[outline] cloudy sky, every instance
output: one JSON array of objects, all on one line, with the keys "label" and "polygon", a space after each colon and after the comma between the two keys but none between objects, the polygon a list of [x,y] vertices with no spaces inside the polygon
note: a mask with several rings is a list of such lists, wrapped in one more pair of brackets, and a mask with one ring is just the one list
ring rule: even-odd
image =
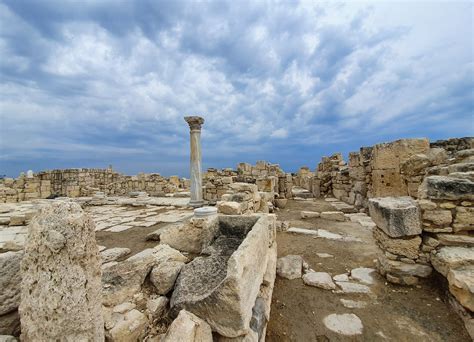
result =
[{"label": "cloudy sky", "polygon": [[473,3],[448,1],[326,2],[221,1],[200,3],[189,1],[66,1],[0,0],[0,174],[16,176],[22,171],[74,167],[106,167],[110,164],[123,173],[156,172],[186,176],[188,172],[189,130],[182,116],[199,114],[205,118],[202,136],[204,167],[233,167],[240,161],[253,162],[263,159],[278,163],[287,171],[293,171],[304,165],[314,168],[322,156],[340,151],[346,154],[366,145],[408,137],[428,137],[432,139],[474,135],[474,90]]}]

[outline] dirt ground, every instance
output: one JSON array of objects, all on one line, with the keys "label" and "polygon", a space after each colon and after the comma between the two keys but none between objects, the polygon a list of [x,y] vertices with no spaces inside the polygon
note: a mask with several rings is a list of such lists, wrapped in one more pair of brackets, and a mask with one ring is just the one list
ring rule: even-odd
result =
[{"label": "dirt ground", "polygon": [[[301,279],[287,280],[277,276],[272,302],[270,321],[268,325],[266,342],[295,341],[438,341],[471,341],[461,320],[446,301],[445,293],[433,278],[427,280],[415,287],[396,286],[385,282],[383,278],[373,273],[376,283],[370,286],[371,294],[343,294],[304,285]],[[290,221],[290,226],[311,229],[324,229],[329,231],[362,239],[362,242],[337,241],[283,232],[279,232],[277,238],[279,257],[291,254],[301,255],[313,270],[327,272],[334,276],[358,267],[368,267],[375,268],[374,260],[378,249],[373,240],[371,230],[356,223],[327,221],[319,218],[300,220],[300,210],[317,211],[334,210],[331,205],[323,200],[309,201],[298,201],[290,200],[286,208],[277,214],[279,220]],[[323,318],[332,313],[355,313],[360,319],[364,327],[363,334],[349,337],[332,332],[323,325]],[[342,305],[340,298],[367,302],[367,306],[363,308],[349,309]],[[320,258],[315,253],[331,253],[333,258]]]}]

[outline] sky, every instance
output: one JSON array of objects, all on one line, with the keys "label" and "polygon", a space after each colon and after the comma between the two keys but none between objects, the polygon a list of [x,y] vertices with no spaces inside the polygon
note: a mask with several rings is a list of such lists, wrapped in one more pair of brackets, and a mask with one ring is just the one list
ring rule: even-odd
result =
[{"label": "sky", "polygon": [[279,1],[134,1],[0,0],[0,174],[15,176],[24,171],[84,167],[105,168],[109,166],[122,173],[157,172],[163,175],[189,176],[189,129],[182,117],[200,114],[205,120],[202,130],[203,167],[236,167],[237,163],[264,160],[279,164],[287,173],[307,165],[313,170],[322,157],[337,152],[348,153],[377,143],[412,137],[427,137],[431,140],[474,135],[474,9],[472,1],[373,1],[369,2]]}]

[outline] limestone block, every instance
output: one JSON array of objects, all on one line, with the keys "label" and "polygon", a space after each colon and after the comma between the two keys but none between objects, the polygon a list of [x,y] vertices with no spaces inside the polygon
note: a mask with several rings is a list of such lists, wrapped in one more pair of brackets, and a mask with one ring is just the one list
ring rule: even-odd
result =
[{"label": "limestone block", "polygon": [[423,220],[427,220],[432,222],[434,224],[440,226],[447,226],[451,224],[452,220],[452,215],[450,210],[425,210],[422,215],[423,219]]},{"label": "limestone block", "polygon": [[470,248],[462,247],[454,247],[448,246],[440,248],[436,253],[433,252],[431,256],[431,261],[433,266],[438,272],[447,277],[449,270],[458,268],[462,266],[474,265],[474,249]]},{"label": "limestone block", "polygon": [[431,165],[431,162],[427,155],[423,154],[415,154],[410,157],[404,162],[400,166],[400,170],[402,174],[409,176],[413,176],[417,175],[422,174],[427,167]]},{"label": "limestone block", "polygon": [[383,230],[388,235],[395,238],[407,236],[417,235],[421,233],[421,225],[419,209],[416,201],[415,201],[409,197],[388,197],[384,198],[373,198],[369,200],[369,210],[372,220],[376,223],[377,227]]},{"label": "limestone block", "polygon": [[436,234],[436,240],[440,244],[446,246],[455,246],[474,247],[474,236],[470,235],[458,234]]},{"label": "limestone block", "polygon": [[320,216],[320,214],[319,212],[305,211],[301,211],[300,215],[302,219],[309,218],[316,218]]},{"label": "limestone block", "polygon": [[267,215],[256,215],[252,216],[220,216],[219,235],[209,248],[207,254],[196,258],[182,268],[175,286],[171,300],[171,306],[173,311],[184,309],[193,313],[206,320],[213,330],[224,336],[235,337],[245,334],[250,329],[249,325],[252,315],[252,310],[265,274],[271,243],[270,239],[273,235],[274,225],[270,223]]},{"label": "limestone block", "polygon": [[294,279],[301,278],[302,274],[303,260],[301,256],[297,255],[289,255],[277,259],[277,274],[281,277],[288,279]]},{"label": "limestone block", "polygon": [[87,340],[100,341],[104,339],[104,322],[102,316],[101,276],[99,251],[95,240],[95,226],[91,218],[83,212],[79,204],[69,201],[56,201],[42,209],[32,221],[29,227],[28,241],[25,247],[25,253],[21,263],[21,301],[19,310],[22,324],[22,341],[67,340]]},{"label": "limestone block", "polygon": [[458,178],[443,176],[427,176],[424,180],[420,188],[419,193],[420,198],[442,199],[453,200],[474,200],[474,182],[468,179]]},{"label": "limestone block", "polygon": [[195,315],[185,310],[181,310],[177,318],[172,323],[168,331],[162,341],[165,342],[175,342],[179,341],[188,342],[212,342],[213,340],[211,327],[206,322]]},{"label": "limestone block", "polygon": [[467,266],[449,270],[447,278],[449,283],[449,290],[463,306],[470,310],[474,312],[474,265],[469,265],[471,266]]},{"label": "limestone block", "polygon": [[320,214],[320,218],[332,221],[338,221],[342,222],[345,221],[345,217],[344,212],[340,211],[328,211],[326,212],[321,212]]},{"label": "limestone block", "polygon": [[403,139],[388,143],[377,144],[373,147],[372,154],[372,168],[377,169],[398,168],[401,163],[403,163],[413,155],[418,154],[426,154],[429,150],[429,140],[424,138],[425,139]]},{"label": "limestone block", "polygon": [[20,286],[21,282],[20,263],[23,256],[23,251],[19,251],[17,252],[8,252],[0,254],[0,315],[3,315],[12,311],[16,310],[20,302]]},{"label": "limestone block", "polygon": [[408,276],[412,276],[424,278],[428,277],[431,274],[432,270],[431,266],[414,263],[406,263],[399,261],[391,260],[385,257],[385,255],[379,255],[377,265],[379,269],[380,273],[384,274],[389,273],[398,276],[403,277]]},{"label": "limestone block", "polygon": [[422,241],[420,236],[409,237],[407,238],[392,238],[381,230],[376,228],[377,229],[373,229],[373,234],[375,239],[380,246],[382,250],[387,251],[393,254],[408,257],[406,258],[414,259],[418,258],[419,250]]},{"label": "limestone block", "polygon": [[232,201],[221,201],[217,203],[218,212],[223,214],[230,215],[238,215],[242,213],[242,208],[241,203],[236,202]]},{"label": "limestone block", "polygon": [[131,310],[123,314],[118,314],[115,320],[113,328],[106,332],[108,340],[113,341],[134,341],[141,340],[140,337],[143,337],[148,322],[145,315],[136,309]]},{"label": "limestone block", "polygon": [[474,207],[457,207],[456,210],[456,216],[454,222],[455,232],[463,230],[470,231],[474,230]]},{"label": "limestone block", "polygon": [[177,277],[181,269],[188,260],[187,258],[178,251],[164,244],[160,244],[155,248],[156,252],[155,253],[156,263],[150,274],[150,280],[155,287],[158,294],[163,295],[167,294],[173,287]]},{"label": "limestone block", "polygon": [[394,169],[372,170],[372,189],[374,197],[401,196],[406,196],[408,193],[407,187],[400,174],[398,169]]}]

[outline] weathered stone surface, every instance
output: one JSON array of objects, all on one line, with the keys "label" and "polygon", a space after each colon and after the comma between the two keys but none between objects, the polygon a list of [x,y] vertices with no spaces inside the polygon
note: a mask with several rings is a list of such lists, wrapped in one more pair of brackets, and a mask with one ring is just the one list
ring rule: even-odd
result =
[{"label": "weathered stone surface", "polygon": [[455,231],[470,231],[474,230],[474,207],[457,207],[456,210],[456,216],[454,222]]},{"label": "weathered stone surface", "polygon": [[379,271],[384,275],[387,273],[398,276],[402,277],[407,276],[414,276],[423,278],[427,277],[431,274],[432,270],[431,266],[414,263],[415,264],[398,261],[387,259],[384,255],[379,255],[378,259],[378,263]]},{"label": "weathered stone surface", "polygon": [[474,182],[468,179],[457,178],[445,176],[430,176],[425,178],[421,187],[420,188],[420,198],[442,199],[455,200],[474,200]]},{"label": "weathered stone surface", "polygon": [[25,247],[25,254],[21,263],[22,276],[20,313],[22,325],[22,340],[27,341],[42,341],[49,340],[102,341],[104,337],[104,324],[102,313],[100,257],[95,239],[95,226],[91,218],[85,214],[77,203],[57,201],[42,209],[39,215],[34,218],[29,227],[28,241]]},{"label": "weathered stone surface", "polygon": [[267,262],[275,234],[274,220],[268,215],[242,216],[235,216],[221,215],[219,219],[219,233],[214,241],[202,256],[198,257],[183,267],[178,277],[171,300],[171,307],[173,312],[184,309],[206,319],[213,330],[224,336],[235,337],[242,335],[248,332],[254,304],[260,289],[266,270]]},{"label": "weathered stone surface", "polygon": [[297,255],[289,255],[277,259],[277,274],[281,277],[288,279],[294,279],[301,278],[302,272],[303,260],[301,256]]},{"label": "weathered stone surface", "polygon": [[427,210],[423,212],[423,220],[427,220],[432,222],[434,224],[440,226],[446,226],[451,224],[452,220],[452,215],[450,210]]},{"label": "weathered stone surface", "polygon": [[343,212],[341,211],[329,211],[327,212],[321,212],[320,217],[323,219],[334,221],[341,221],[341,222],[345,221],[345,216]]},{"label": "weathered stone surface", "polygon": [[422,240],[420,236],[409,237],[405,238],[392,238],[380,229],[374,229],[373,234],[375,239],[380,246],[382,250],[387,251],[393,254],[404,256],[408,258],[415,259],[418,257],[420,245]]},{"label": "weathered stone surface", "polygon": [[372,275],[371,274],[376,270],[372,268],[360,267],[351,270],[351,278],[360,282],[366,284],[370,285],[374,283],[374,280]]},{"label": "weathered stone surface", "polygon": [[157,297],[153,297],[149,299],[148,300],[146,305],[147,307],[147,311],[151,314],[153,318],[161,318],[165,312],[169,302],[169,299],[165,296],[161,296]]},{"label": "weathered stone surface", "polygon": [[145,315],[136,309],[133,309],[125,313],[116,315],[115,314],[115,319],[114,326],[106,333],[108,340],[115,341],[135,341],[139,340],[144,335],[147,324],[147,320]]},{"label": "weathered stone surface", "polygon": [[160,244],[154,249],[156,250],[155,254],[156,262],[150,274],[150,280],[155,287],[158,294],[163,295],[167,294],[173,287],[177,277],[181,269],[188,260],[187,258],[178,251],[164,244]]},{"label": "weathered stone surface", "polygon": [[341,298],[340,300],[344,307],[349,308],[364,308],[367,306],[367,302],[362,301],[358,301],[343,299]]},{"label": "weathered stone surface", "polygon": [[336,287],[329,273],[323,272],[309,272],[302,276],[304,284],[324,289],[331,290],[335,289]]},{"label": "weathered stone surface", "polygon": [[349,278],[348,274],[338,274],[333,277],[334,281],[345,282],[349,282]]},{"label": "weathered stone surface", "polygon": [[363,326],[361,321],[357,315],[353,314],[332,314],[325,317],[323,320],[324,325],[330,330],[339,334],[349,336],[358,335],[362,334],[363,330]]},{"label": "weathered stone surface", "polygon": [[218,212],[223,214],[230,215],[238,215],[242,213],[242,208],[241,203],[232,201],[221,201],[217,203]]},{"label": "weathered stone surface", "polygon": [[431,255],[431,261],[433,266],[438,272],[447,277],[448,273],[450,269],[455,269],[460,267],[474,264],[474,249],[470,248],[462,247],[443,247],[437,250],[437,252]]},{"label": "weathered stone surface", "polygon": [[436,234],[436,240],[437,240],[439,244],[446,246],[455,246],[474,247],[474,236],[469,235],[455,234]]},{"label": "weathered stone surface", "polygon": [[370,293],[370,289],[367,285],[343,281],[336,281],[336,284],[341,288],[341,292],[346,293]]},{"label": "weathered stone surface", "polygon": [[208,218],[205,224],[203,224],[200,228],[190,223],[171,226],[166,229],[161,233],[160,238],[161,243],[166,244],[180,251],[199,254],[202,250],[204,248],[208,246],[214,237],[218,229],[218,216],[215,215]]},{"label": "weathered stone surface", "polygon": [[300,234],[313,235],[318,236],[318,230],[305,229],[303,228],[291,227],[286,231],[289,233]]},{"label": "weathered stone surface", "polygon": [[0,334],[9,335],[15,335],[15,336],[19,335],[20,331],[20,319],[19,315],[18,310],[14,310],[7,314],[1,315],[0,318]]},{"label": "weathered stone surface", "polygon": [[180,341],[187,342],[213,342],[211,326],[204,321],[195,315],[185,310],[181,310],[178,316],[172,323],[166,335],[162,340],[164,342],[176,342]]},{"label": "weathered stone surface", "polygon": [[116,248],[106,249],[100,253],[102,265],[108,262],[114,261],[131,253],[129,248],[120,248]]},{"label": "weathered stone surface", "polygon": [[369,200],[369,209],[371,217],[378,227],[391,237],[396,238],[421,234],[421,227],[420,214],[417,202],[409,197],[386,197],[384,198],[373,198]]},{"label": "weathered stone surface", "polygon": [[319,212],[305,211],[301,211],[300,215],[302,219],[307,218],[315,218],[320,217],[320,213]]},{"label": "weathered stone surface", "polygon": [[20,267],[20,263],[23,256],[23,251],[16,252],[8,252],[0,254],[0,315],[3,315],[14,310],[16,310],[20,302],[20,286],[21,280]]},{"label": "weathered stone surface", "polygon": [[449,283],[449,287],[450,291],[463,306],[474,312],[474,265],[471,265],[449,270],[447,278]]},{"label": "weathered stone surface", "polygon": [[0,335],[0,342],[15,342],[19,341],[13,336],[9,335]]}]

